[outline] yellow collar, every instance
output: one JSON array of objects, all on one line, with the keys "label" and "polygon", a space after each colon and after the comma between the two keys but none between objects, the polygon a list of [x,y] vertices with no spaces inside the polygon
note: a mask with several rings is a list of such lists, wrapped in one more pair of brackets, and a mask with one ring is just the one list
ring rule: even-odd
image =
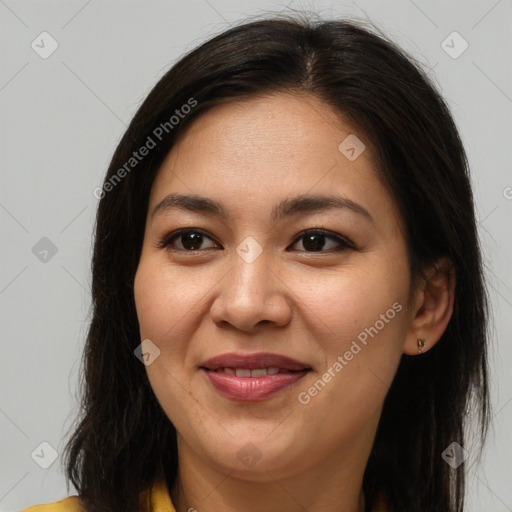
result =
[{"label": "yellow collar", "polygon": [[156,481],[151,490],[149,498],[151,507],[148,509],[154,512],[176,512],[174,507],[171,501],[164,478],[160,476]]}]

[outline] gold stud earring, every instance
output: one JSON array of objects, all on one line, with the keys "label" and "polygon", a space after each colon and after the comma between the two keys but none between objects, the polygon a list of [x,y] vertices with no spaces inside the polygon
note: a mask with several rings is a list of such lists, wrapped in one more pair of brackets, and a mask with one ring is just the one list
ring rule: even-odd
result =
[{"label": "gold stud earring", "polygon": [[425,345],[425,339],[418,338],[417,341],[419,352],[420,355],[422,353],[422,349]]}]

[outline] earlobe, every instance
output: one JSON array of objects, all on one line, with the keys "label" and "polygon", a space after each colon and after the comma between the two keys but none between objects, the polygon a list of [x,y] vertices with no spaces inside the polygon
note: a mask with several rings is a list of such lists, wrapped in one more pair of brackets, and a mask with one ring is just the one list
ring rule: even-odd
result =
[{"label": "earlobe", "polygon": [[439,260],[426,271],[422,287],[417,292],[415,306],[407,333],[403,353],[410,355],[418,355],[431,349],[439,340],[447,327],[453,312],[455,289],[455,267],[449,258],[445,257]]}]

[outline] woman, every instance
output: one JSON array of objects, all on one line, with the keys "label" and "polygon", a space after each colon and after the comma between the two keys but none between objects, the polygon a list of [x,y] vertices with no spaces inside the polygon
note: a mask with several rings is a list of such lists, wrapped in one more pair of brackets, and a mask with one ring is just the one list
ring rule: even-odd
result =
[{"label": "woman", "polygon": [[486,343],[487,303],[467,162],[462,144],[445,102],[413,60],[384,38],[352,22],[277,18],[237,25],[184,56],[156,85],[138,111],[115,152],[103,186],[95,191],[99,202],[92,269],[93,314],[84,355],[83,414],[66,448],[67,475],[80,496],[26,510],[37,511],[327,511],[459,512],[464,510],[467,410],[477,411],[482,445],[489,422]]}]

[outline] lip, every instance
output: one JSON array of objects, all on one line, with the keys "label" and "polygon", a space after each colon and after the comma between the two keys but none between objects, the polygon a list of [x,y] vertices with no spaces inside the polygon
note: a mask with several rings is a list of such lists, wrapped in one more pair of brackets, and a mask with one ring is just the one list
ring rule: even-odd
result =
[{"label": "lip", "polygon": [[[304,377],[311,369],[308,365],[286,356],[269,353],[246,354],[240,353],[227,353],[207,360],[200,365],[199,371],[205,375],[215,390],[225,397],[234,401],[257,402],[269,399],[293,385]],[[257,377],[239,377],[225,373],[214,371],[219,368],[243,368],[252,370],[271,367],[290,371],[286,373],[280,373]]]},{"label": "lip", "polygon": [[205,369],[214,370],[227,367],[232,368],[241,368],[254,369],[275,367],[292,371],[299,371],[305,369],[310,369],[309,365],[286,356],[265,352],[251,354],[237,353],[226,353],[209,359],[200,364],[200,367]]},{"label": "lip", "polygon": [[290,387],[304,377],[311,370],[295,371],[297,372],[275,374],[261,377],[239,377],[201,368],[199,371],[205,374],[209,381],[218,392],[225,397],[234,401],[255,402],[263,401],[272,397]]}]

